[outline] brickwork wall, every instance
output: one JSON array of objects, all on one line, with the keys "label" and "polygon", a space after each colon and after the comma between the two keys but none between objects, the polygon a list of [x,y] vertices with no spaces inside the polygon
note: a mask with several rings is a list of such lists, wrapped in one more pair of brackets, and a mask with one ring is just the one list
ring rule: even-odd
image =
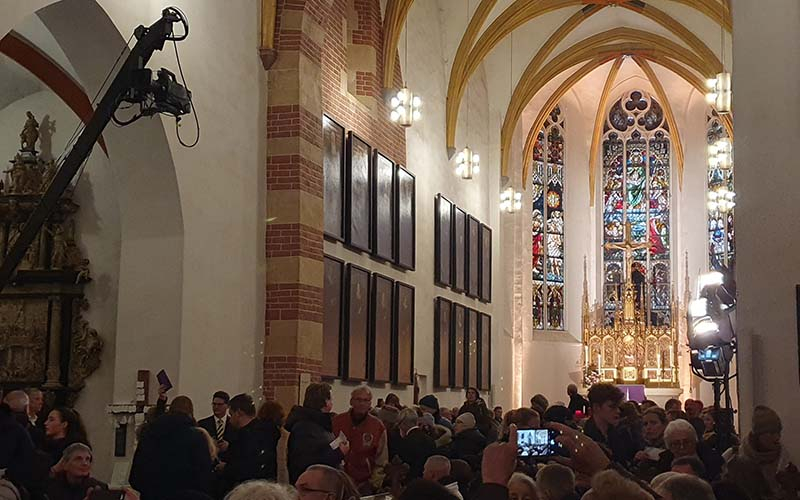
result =
[{"label": "brickwork wall", "polygon": [[[323,187],[321,117],[326,113],[395,161],[405,164],[405,131],[391,122],[380,83],[383,77],[381,12],[379,0],[279,0],[276,21],[276,40],[277,58],[269,74],[267,121],[267,172],[266,179],[268,215],[277,219],[266,226],[266,255],[268,267],[265,312],[264,395],[287,406],[297,403],[301,374],[308,373],[312,380],[319,380],[322,351],[323,280],[321,274],[323,257]],[[348,46],[367,45],[371,50],[353,51],[371,59],[355,61],[360,71],[348,67]],[[356,97],[348,92],[348,74],[354,75]],[[394,61],[397,88],[402,85],[398,61]],[[348,17],[348,6],[358,21]]]},{"label": "brickwork wall", "polygon": [[[325,39],[321,65],[322,71],[322,110],[347,129],[352,130],[373,147],[385,152],[392,160],[405,164],[405,132],[403,128],[391,122],[389,118],[390,111],[383,98],[381,84],[383,78],[382,23],[379,0],[333,0],[329,15],[324,20]],[[359,95],[372,97],[371,105],[367,106],[348,92],[345,79],[348,72],[346,40],[355,45],[367,45],[374,49],[376,56],[376,72],[356,71],[356,88]],[[349,1],[355,6],[358,20],[357,26],[349,26],[346,17]],[[395,87],[400,88],[403,83],[398,59],[395,63]],[[347,35],[341,32],[347,28]]]}]

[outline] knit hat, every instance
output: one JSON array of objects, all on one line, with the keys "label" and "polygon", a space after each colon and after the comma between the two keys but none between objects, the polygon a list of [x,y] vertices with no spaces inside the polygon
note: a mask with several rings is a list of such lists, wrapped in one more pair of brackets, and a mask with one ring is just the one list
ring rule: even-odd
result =
[{"label": "knit hat", "polygon": [[771,433],[780,433],[782,430],[782,423],[780,418],[776,412],[768,407],[758,405],[754,409],[752,424],[752,431],[754,435],[759,435]]},{"label": "knit hat", "polygon": [[461,423],[465,429],[471,429],[475,427],[476,423],[475,418],[473,414],[469,412],[465,412],[458,416],[455,423]]},{"label": "knit hat", "polygon": [[421,398],[419,402],[419,406],[423,407],[423,406],[431,409],[435,412],[439,412],[439,406],[438,399],[433,395],[427,395]]}]

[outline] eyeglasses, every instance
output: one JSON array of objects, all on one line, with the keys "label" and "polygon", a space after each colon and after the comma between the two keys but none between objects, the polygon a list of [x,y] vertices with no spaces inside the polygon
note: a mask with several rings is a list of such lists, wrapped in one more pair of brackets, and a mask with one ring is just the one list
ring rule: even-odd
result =
[{"label": "eyeglasses", "polygon": [[674,440],[670,440],[670,446],[682,449],[689,448],[697,442],[690,438],[684,438],[686,439]]}]

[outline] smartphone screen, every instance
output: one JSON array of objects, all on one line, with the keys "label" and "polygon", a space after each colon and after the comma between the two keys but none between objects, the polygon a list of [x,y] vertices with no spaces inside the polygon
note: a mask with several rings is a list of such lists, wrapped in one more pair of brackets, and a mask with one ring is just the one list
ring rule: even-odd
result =
[{"label": "smartphone screen", "polygon": [[518,431],[518,456],[523,457],[550,457],[558,454],[558,444],[555,440],[558,434],[557,432],[549,429],[527,429]]}]

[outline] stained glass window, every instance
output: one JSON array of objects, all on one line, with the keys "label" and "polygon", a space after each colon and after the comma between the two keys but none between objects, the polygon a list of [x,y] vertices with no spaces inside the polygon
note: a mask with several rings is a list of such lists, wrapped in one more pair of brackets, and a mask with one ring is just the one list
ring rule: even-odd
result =
[{"label": "stained glass window", "polygon": [[[715,210],[708,210],[709,258],[709,268],[720,271],[734,267],[735,253],[734,208],[726,212]],[[733,162],[729,161],[727,165],[709,161],[708,170],[708,191],[712,192],[724,188],[734,193],[734,181]],[[716,112],[712,112],[713,114],[707,118],[707,142],[709,146],[716,146],[722,141],[730,141],[726,130],[720,122]],[[732,148],[728,150],[732,153]]]},{"label": "stained glass window", "polygon": [[[661,105],[644,91],[633,91],[623,96],[611,106],[604,128],[604,140],[602,145],[603,177],[603,243],[624,241],[626,221],[631,223],[631,237],[634,242],[649,242],[652,246],[634,251],[631,278],[636,288],[636,299],[650,325],[670,325],[671,295],[670,230],[671,181],[669,129]],[[624,251],[603,249],[604,281],[603,297],[606,324],[612,324],[621,294],[622,284],[626,282]]]},{"label": "stained glass window", "polygon": [[548,117],[535,145],[532,172],[533,205],[532,216],[532,235],[533,325],[534,329],[564,330],[564,212],[563,205],[564,183],[564,120],[560,108],[556,107]]}]

